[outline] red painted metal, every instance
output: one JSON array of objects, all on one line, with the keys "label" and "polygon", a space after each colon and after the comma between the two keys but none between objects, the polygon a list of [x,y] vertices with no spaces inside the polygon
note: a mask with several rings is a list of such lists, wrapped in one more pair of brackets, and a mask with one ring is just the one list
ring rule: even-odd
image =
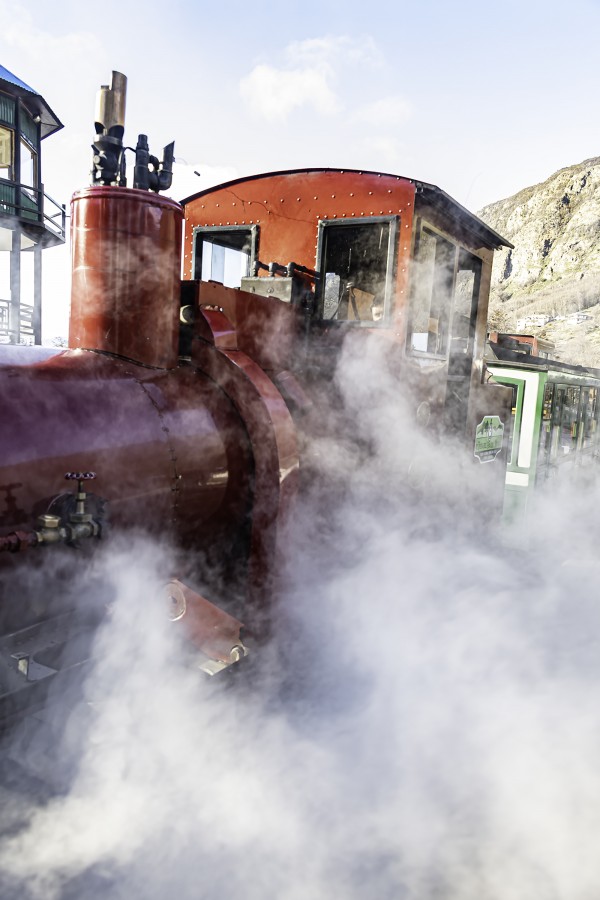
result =
[{"label": "red painted metal", "polygon": [[95,186],[75,194],[71,203],[73,260],[70,336],[70,347],[105,351],[151,366],[174,368],[177,363],[182,208],[172,200],[141,190]]},{"label": "red painted metal", "polygon": [[272,174],[237,181],[197,195],[185,202],[184,278],[193,277],[193,236],[195,227],[207,226],[259,225],[259,256],[263,262],[276,261],[284,265],[292,261],[313,270],[317,265],[317,238],[319,221],[378,216],[400,216],[400,225],[398,238],[395,292],[396,302],[393,312],[396,330],[403,341],[405,334],[405,303],[412,234],[416,184],[408,179],[397,176],[355,171],[325,169]]},{"label": "red painted metal", "polygon": [[230,346],[222,347],[222,334],[234,332],[233,326],[220,311],[201,308],[198,312],[197,333],[192,352],[192,364],[219,383],[243,419],[251,446],[254,464],[254,487],[248,573],[248,591],[252,604],[250,627],[257,629],[257,616],[261,617],[261,629],[264,634],[269,627],[263,612],[271,599],[271,583],[279,561],[278,540],[291,510],[298,486],[299,458],[295,425],[283,397],[262,369],[243,352]]},{"label": "red painted metal", "polygon": [[157,371],[87,351],[68,351],[31,367],[0,367],[0,418],[12,424],[3,436],[3,454],[0,466],[0,535],[35,526],[36,516],[47,511],[49,500],[64,489],[64,475],[67,471],[92,469],[98,473],[92,491],[109,500],[114,525],[145,525],[151,532],[174,535],[186,543],[209,536],[218,521],[220,529],[238,527],[246,512],[249,449],[244,426],[228,399],[211,379],[187,366],[172,372]]},{"label": "red painted metal", "polygon": [[[222,311],[231,333],[235,333],[235,341],[226,347],[224,337],[215,331],[209,340],[222,349],[240,349],[268,372],[277,372],[286,368],[297,349],[297,341],[301,324],[301,311],[287,303],[274,298],[230,288],[215,282],[200,282],[196,301],[197,307],[201,307],[204,313],[214,309]],[[217,329],[216,320],[211,318],[212,327]],[[202,316],[198,320],[198,328],[202,327]]]},{"label": "red painted metal", "polygon": [[171,618],[180,625],[184,635],[209,658],[227,664],[237,661],[245,654],[241,633],[244,624],[177,579],[167,584],[167,591],[172,601],[171,606],[176,605],[175,615]]}]

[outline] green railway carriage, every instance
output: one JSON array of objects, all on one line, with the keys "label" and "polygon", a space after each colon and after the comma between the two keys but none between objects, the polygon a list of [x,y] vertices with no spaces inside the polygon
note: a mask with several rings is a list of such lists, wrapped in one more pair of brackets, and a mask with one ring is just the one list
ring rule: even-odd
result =
[{"label": "green railway carriage", "polygon": [[570,365],[553,360],[511,351],[490,342],[489,370],[495,382],[509,386],[513,388],[512,432],[508,455],[505,490],[504,519],[512,524],[523,521],[534,489],[555,477],[573,477],[595,462],[599,453],[600,370]]}]

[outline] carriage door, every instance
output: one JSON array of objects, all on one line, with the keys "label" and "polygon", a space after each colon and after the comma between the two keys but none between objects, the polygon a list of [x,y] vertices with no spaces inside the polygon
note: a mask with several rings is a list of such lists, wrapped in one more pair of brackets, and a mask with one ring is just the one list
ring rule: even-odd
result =
[{"label": "carriage door", "polygon": [[480,259],[461,248],[459,252],[453,299],[453,307],[450,336],[446,409],[450,421],[453,427],[461,430],[466,426],[471,375],[473,359],[478,302],[482,263]]}]

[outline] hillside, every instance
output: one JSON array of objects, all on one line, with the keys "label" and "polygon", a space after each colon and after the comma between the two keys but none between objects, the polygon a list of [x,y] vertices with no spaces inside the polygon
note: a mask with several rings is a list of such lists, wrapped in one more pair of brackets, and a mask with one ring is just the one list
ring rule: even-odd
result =
[{"label": "hillside", "polygon": [[540,184],[524,189],[512,197],[486,206],[477,215],[516,246],[496,253],[492,283],[490,311],[490,326],[498,330],[536,334],[555,342],[555,356],[562,360],[600,367],[600,156],[560,170]]}]

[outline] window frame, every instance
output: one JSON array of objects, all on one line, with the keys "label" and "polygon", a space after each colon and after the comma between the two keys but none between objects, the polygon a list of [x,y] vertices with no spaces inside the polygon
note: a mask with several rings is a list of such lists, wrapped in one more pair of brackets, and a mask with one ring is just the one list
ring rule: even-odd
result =
[{"label": "window frame", "polygon": [[209,234],[226,233],[230,234],[235,232],[249,234],[250,238],[250,251],[248,265],[248,275],[252,275],[253,266],[258,256],[258,249],[259,227],[258,223],[253,225],[195,226],[193,230],[192,267],[192,278],[195,280],[201,280],[202,270],[202,243],[205,239],[205,235]]},{"label": "window frame", "polygon": [[[393,303],[400,228],[400,214],[392,215],[349,217],[345,217],[333,219],[322,219],[318,220],[317,242],[316,269],[320,276],[318,282],[314,318],[323,324],[348,325],[355,327],[367,327],[376,328],[389,324]],[[335,227],[350,227],[360,225],[375,225],[378,224],[389,224],[388,246],[386,255],[385,284],[383,299],[383,314],[379,320],[326,319],[323,316],[324,288],[325,284],[323,267],[326,244],[326,231]]]},{"label": "window frame", "polygon": [[[449,360],[452,337],[452,327],[454,312],[457,268],[460,252],[464,249],[470,256],[480,259],[476,254],[424,217],[419,215],[416,223],[414,247],[411,259],[411,282],[408,306],[406,341],[406,353],[416,358],[436,360]],[[443,240],[454,248],[454,260],[452,272],[451,288],[449,294],[450,301],[446,319],[446,338],[443,352],[434,352],[427,350],[420,350],[412,346],[412,338],[415,333],[413,326],[416,318],[415,311],[416,282],[415,280],[421,236],[424,229]],[[472,310],[472,316],[476,322],[479,305],[479,294],[476,299],[474,294]],[[481,283],[481,272],[479,278],[479,287]]]},{"label": "window frame", "polygon": [[7,181],[14,183],[15,179],[14,177],[15,173],[15,131],[14,127],[10,127],[3,122],[0,122],[0,129],[2,129],[9,135],[10,141],[10,162],[8,166],[0,168],[0,173],[6,171],[10,173],[8,178],[0,174],[0,177]]}]

